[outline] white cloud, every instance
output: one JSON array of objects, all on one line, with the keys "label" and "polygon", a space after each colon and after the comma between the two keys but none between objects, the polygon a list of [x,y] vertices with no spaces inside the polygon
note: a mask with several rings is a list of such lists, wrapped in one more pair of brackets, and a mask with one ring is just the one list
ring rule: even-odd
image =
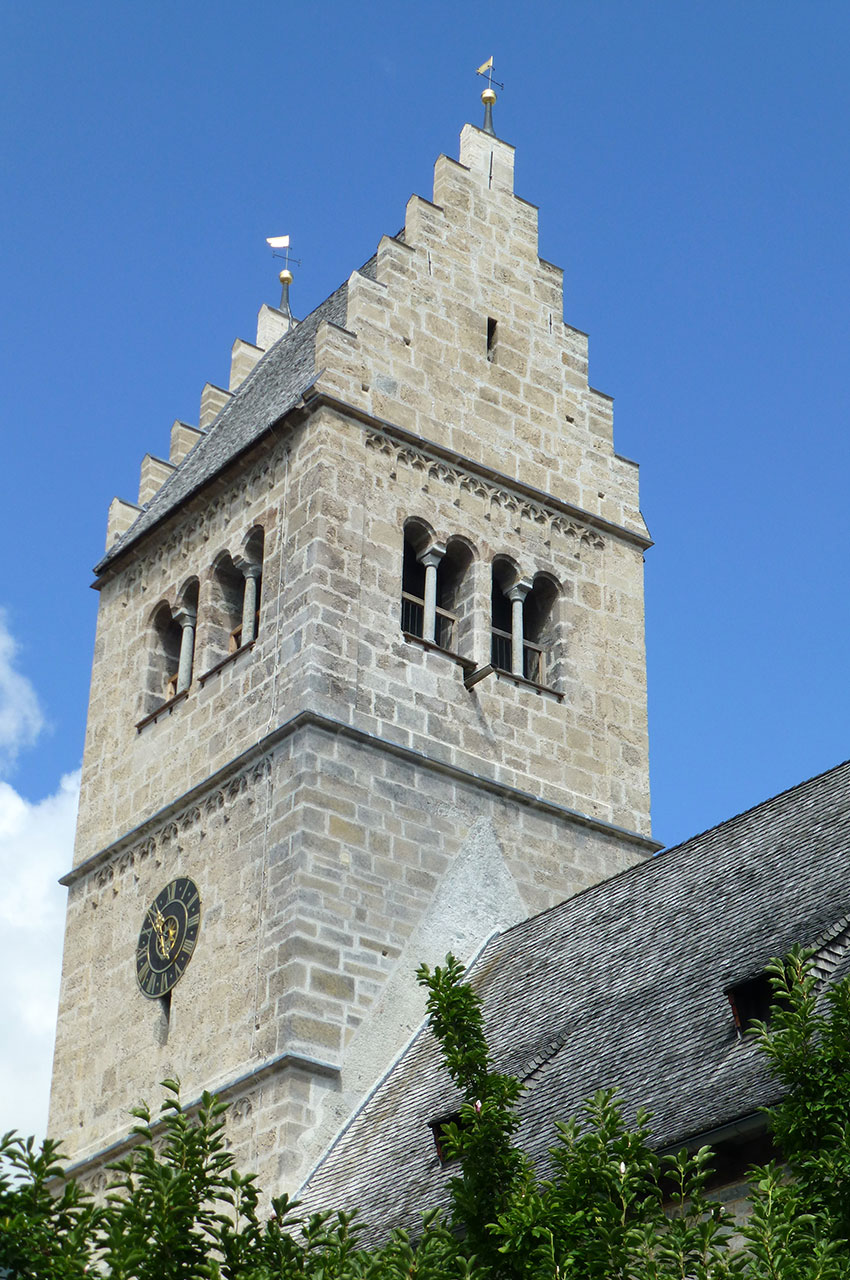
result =
[{"label": "white cloud", "polygon": [[0,769],[13,763],[20,749],[33,744],[44,725],[44,719],[36,693],[29,679],[15,669],[15,658],[19,648],[8,629],[4,611],[0,608]]},{"label": "white cloud", "polygon": [[70,867],[79,790],[79,772],[64,776],[56,793],[34,804],[25,800],[8,784],[0,781],[0,975],[0,1025],[3,1029],[0,1056],[0,1134],[11,1128],[41,1136],[45,1133],[61,961],[66,891],[56,881]]},{"label": "white cloud", "polygon": [[[41,1137],[45,1133],[60,974],[66,891],[56,882],[71,865],[80,780],[78,772],[63,777],[56,792],[35,803],[26,800],[8,782],[0,781],[0,1029],[0,1134],[12,1128]],[[18,646],[9,631],[4,611],[0,608],[0,773],[13,763],[20,750],[33,744],[45,723],[33,684],[14,667]]]}]

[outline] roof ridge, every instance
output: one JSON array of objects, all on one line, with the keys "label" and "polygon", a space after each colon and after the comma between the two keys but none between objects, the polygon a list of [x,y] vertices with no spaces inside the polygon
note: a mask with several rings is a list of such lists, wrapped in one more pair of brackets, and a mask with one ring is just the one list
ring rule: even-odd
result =
[{"label": "roof ridge", "polygon": [[[107,549],[94,568],[95,574],[100,575],[143,537],[170,516],[177,507],[201,490],[243,452],[258,442],[294,405],[315,376],[315,335],[325,313],[334,311],[345,303],[348,281],[354,273],[373,278],[378,254],[374,253],[296,324],[265,351],[249,374],[230,397],[196,443],[145,506],[127,531]],[[265,378],[269,380],[266,405],[251,405],[252,394]],[[228,428],[232,428],[233,445],[221,447],[218,458],[213,450]],[[303,361],[304,368],[298,369],[302,346],[309,349],[310,359]],[[277,368],[280,360],[284,377],[276,380],[269,370]],[[240,408],[247,404],[253,411],[240,423]],[[187,482],[187,475],[196,468],[200,473]],[[274,361],[268,361],[273,352],[278,358]],[[291,351],[291,359],[287,361],[287,351]]]}]

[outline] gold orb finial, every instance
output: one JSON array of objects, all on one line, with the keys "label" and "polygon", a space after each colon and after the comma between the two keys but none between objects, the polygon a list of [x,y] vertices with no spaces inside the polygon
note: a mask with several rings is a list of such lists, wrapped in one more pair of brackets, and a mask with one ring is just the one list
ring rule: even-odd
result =
[{"label": "gold orb finial", "polygon": [[282,285],[291,284],[294,278],[292,272],[287,268],[285,268],[279,272],[279,280]]},{"label": "gold orb finial", "polygon": [[492,106],[497,101],[497,96],[494,90],[490,86],[482,92],[481,99],[484,104]]}]

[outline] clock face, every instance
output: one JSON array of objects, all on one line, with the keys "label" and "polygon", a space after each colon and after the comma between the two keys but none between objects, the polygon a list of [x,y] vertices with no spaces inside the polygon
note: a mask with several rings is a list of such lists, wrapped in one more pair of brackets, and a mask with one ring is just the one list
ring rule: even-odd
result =
[{"label": "clock face", "polygon": [[200,925],[200,898],[198,888],[191,879],[182,877],[174,880],[162,889],[145,914],[139,936],[136,952],[136,969],[139,986],[144,995],[151,999],[161,997],[171,990],[182,975],[193,953]]}]

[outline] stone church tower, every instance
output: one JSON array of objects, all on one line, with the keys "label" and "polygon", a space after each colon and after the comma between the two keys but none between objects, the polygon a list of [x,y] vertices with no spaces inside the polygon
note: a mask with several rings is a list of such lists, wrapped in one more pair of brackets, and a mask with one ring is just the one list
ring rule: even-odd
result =
[{"label": "stone church tower", "polygon": [[74,867],[65,878],[69,896],[50,1123],[78,1173],[97,1182],[99,1167],[121,1151],[136,1101],[158,1103],[162,1078],[179,1076],[186,1103],[208,1088],[229,1100],[233,1154],[271,1190],[294,1189],[424,1016],[413,970],[452,951],[470,960],[488,936],[651,854],[641,562],[649,539],[639,511],[637,466],[613,452],[611,399],[587,385],[587,336],[562,322],[562,271],[538,257],[537,209],[513,193],[514,149],[487,131],[466,125],[457,162],[442,155],[435,165],[433,200],[411,197],[400,234],[381,239],[375,256],[300,324],[283,308],[261,308],[256,343],[235,342],[229,389],[204,388],[199,428],[174,423],[170,459],[144,458],[138,504],[112,503],[106,554],[96,569],[100,600]]}]

